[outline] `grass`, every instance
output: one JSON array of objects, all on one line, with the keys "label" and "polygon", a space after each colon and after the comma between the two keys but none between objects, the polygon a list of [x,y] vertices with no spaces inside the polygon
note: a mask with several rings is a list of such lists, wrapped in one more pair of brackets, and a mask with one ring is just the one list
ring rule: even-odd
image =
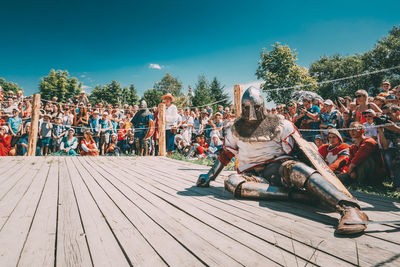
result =
[{"label": "grass", "polygon": [[[170,157],[170,158],[178,160],[180,160],[197,164],[202,165],[209,166],[213,166],[215,161],[216,160],[210,159],[198,159],[192,160],[179,153],[173,153]],[[231,161],[225,168],[225,170],[234,171],[235,169],[234,164],[235,163]]]},{"label": "grass", "polygon": [[[361,192],[371,194],[393,198],[400,198],[400,192],[395,191],[392,181],[388,178],[386,178],[382,185],[378,186],[353,185],[352,185],[347,188],[352,191]],[[215,161],[212,159],[203,159],[191,160],[187,158],[181,154],[177,153],[173,153],[170,158],[184,161],[207,166],[213,166]],[[226,170],[234,171],[235,170],[233,161],[232,163],[231,161],[225,169]]]}]

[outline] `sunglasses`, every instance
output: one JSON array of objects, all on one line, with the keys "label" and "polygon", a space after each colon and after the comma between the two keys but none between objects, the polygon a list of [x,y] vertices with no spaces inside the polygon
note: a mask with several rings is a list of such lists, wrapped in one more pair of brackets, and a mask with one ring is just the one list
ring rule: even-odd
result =
[{"label": "sunglasses", "polygon": [[364,117],[367,118],[372,118],[374,116],[370,115],[365,115],[364,113]]},{"label": "sunglasses", "polygon": [[364,96],[363,95],[356,95],[356,98],[360,98]]}]

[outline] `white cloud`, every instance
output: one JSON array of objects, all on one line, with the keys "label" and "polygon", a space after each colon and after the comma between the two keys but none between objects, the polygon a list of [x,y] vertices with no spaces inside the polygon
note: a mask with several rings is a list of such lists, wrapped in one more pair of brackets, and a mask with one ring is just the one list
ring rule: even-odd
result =
[{"label": "white cloud", "polygon": [[84,74],[80,75],[80,78],[84,78],[88,77]]},{"label": "white cloud", "polygon": [[161,66],[158,64],[151,63],[150,65],[149,63],[149,68],[152,69],[156,69],[160,70],[164,67],[162,66]]},{"label": "white cloud", "polygon": [[83,85],[82,84],[82,89],[85,90],[91,89],[92,87],[91,86]]}]

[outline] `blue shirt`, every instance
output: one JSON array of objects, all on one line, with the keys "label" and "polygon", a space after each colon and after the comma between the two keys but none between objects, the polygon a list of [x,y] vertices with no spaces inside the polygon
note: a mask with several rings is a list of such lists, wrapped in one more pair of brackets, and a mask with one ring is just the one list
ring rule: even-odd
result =
[{"label": "blue shirt", "polygon": [[19,128],[22,123],[22,119],[19,117],[12,117],[8,119],[8,123],[7,123],[14,133],[16,134]]},{"label": "blue shirt", "polygon": [[[315,105],[313,105],[308,111],[313,114],[317,113],[320,114],[321,112],[319,107]],[[319,129],[320,127],[319,128],[320,123],[319,121],[315,122],[316,121],[311,121],[313,122],[310,122],[311,129]],[[305,118],[306,120],[310,120],[311,118],[306,115]]]}]

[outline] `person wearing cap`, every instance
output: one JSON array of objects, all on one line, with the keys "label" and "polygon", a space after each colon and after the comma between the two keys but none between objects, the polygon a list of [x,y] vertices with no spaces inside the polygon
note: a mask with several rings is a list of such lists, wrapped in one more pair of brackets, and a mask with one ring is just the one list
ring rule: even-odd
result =
[{"label": "person wearing cap", "polygon": [[104,112],[102,118],[100,122],[100,154],[103,155],[109,143],[110,139],[111,132],[112,130],[112,126],[111,121],[110,121],[108,112]]},{"label": "person wearing cap", "polygon": [[44,114],[43,122],[42,123],[39,131],[39,135],[41,147],[41,153],[44,157],[45,156],[49,153],[48,152],[51,140],[53,125],[51,122],[51,115],[49,114]]},{"label": "person wearing cap", "polygon": [[385,95],[381,95],[385,97],[389,95],[390,93],[391,85],[389,81],[383,81],[382,84],[382,91],[381,93]]},{"label": "person wearing cap", "polygon": [[22,123],[22,119],[19,116],[19,110],[16,108],[14,108],[12,112],[12,117],[8,119],[7,125],[9,129],[10,134],[12,137],[11,145],[13,148],[18,141],[18,140],[22,132],[23,127]]},{"label": "person wearing cap", "polygon": [[177,121],[178,119],[178,114],[176,106],[172,104],[174,101],[174,97],[169,93],[165,94],[167,95],[162,96],[162,99],[165,104],[166,108],[165,113],[166,126],[165,124],[166,134],[166,149],[168,153],[168,155],[171,155],[174,150],[174,136],[175,134],[173,130],[176,128]]},{"label": "person wearing cap", "polygon": [[12,136],[8,134],[8,127],[4,125],[0,127],[0,156],[8,156],[11,149],[11,142]]},{"label": "person wearing cap", "polygon": [[225,111],[223,106],[222,105],[218,105],[218,111],[217,112],[221,113],[223,116],[225,113]]},{"label": "person wearing cap", "polygon": [[349,145],[343,142],[343,140],[338,130],[334,129],[330,129],[328,132],[328,143],[321,146],[318,150],[321,156],[325,161],[329,167],[335,174],[339,174],[344,172],[348,169],[346,166],[349,160]]},{"label": "person wearing cap", "polygon": [[79,102],[84,103],[85,106],[88,106],[89,102],[89,101],[86,95],[86,92],[82,90],[80,93],[78,100]]},{"label": "person wearing cap", "polygon": [[321,135],[319,134],[314,137],[314,142],[317,148],[317,149],[321,147],[324,143],[324,137]]},{"label": "person wearing cap", "polygon": [[93,114],[89,120],[89,129],[92,134],[97,146],[99,147],[100,145],[101,120],[99,117],[99,110],[97,109],[93,111]]},{"label": "person wearing cap", "polygon": [[[329,99],[328,99],[324,101],[324,108],[325,112],[321,113],[321,121],[320,128],[322,129],[326,129],[328,128],[328,124],[332,124],[334,127],[334,129],[337,125],[339,118],[339,112],[338,110],[334,108],[334,103]],[[325,136],[328,134],[328,131],[324,130],[323,132]]]},{"label": "person wearing cap", "polygon": [[365,130],[365,137],[372,138],[377,141],[378,139],[378,129],[375,124],[374,119],[376,116],[376,115],[375,111],[371,109],[368,109],[363,112],[363,115],[367,122],[363,123]]},{"label": "person wearing cap", "polygon": [[52,137],[53,141],[53,152],[58,152],[60,149],[60,147],[62,140],[66,133],[66,127],[62,124],[63,120],[63,118],[61,114],[55,118],[55,122],[53,125]]},{"label": "person wearing cap", "polygon": [[[300,129],[320,129],[320,113],[321,113],[320,109],[318,105],[314,105],[310,98],[303,98],[303,108],[300,109],[300,113],[297,120],[296,125],[300,125]],[[301,134],[303,134],[303,138],[310,142],[313,141],[314,137],[317,133],[317,131],[306,131]]]},{"label": "person wearing cap", "polygon": [[357,183],[367,185],[377,185],[381,183],[386,172],[384,168],[383,160],[377,143],[374,139],[365,137],[365,129],[363,124],[359,122],[354,122],[350,124],[350,134],[355,143],[349,147],[349,153],[350,151],[349,161],[347,167],[348,168],[347,173],[343,173],[337,176],[345,184]]},{"label": "person wearing cap", "polygon": [[68,129],[67,134],[63,137],[61,142],[60,145],[60,150],[58,153],[58,155],[77,156],[78,156],[78,152],[77,154],[76,150],[78,146],[78,139],[73,135],[75,135],[75,131],[73,128],[69,128],[71,129]]}]

